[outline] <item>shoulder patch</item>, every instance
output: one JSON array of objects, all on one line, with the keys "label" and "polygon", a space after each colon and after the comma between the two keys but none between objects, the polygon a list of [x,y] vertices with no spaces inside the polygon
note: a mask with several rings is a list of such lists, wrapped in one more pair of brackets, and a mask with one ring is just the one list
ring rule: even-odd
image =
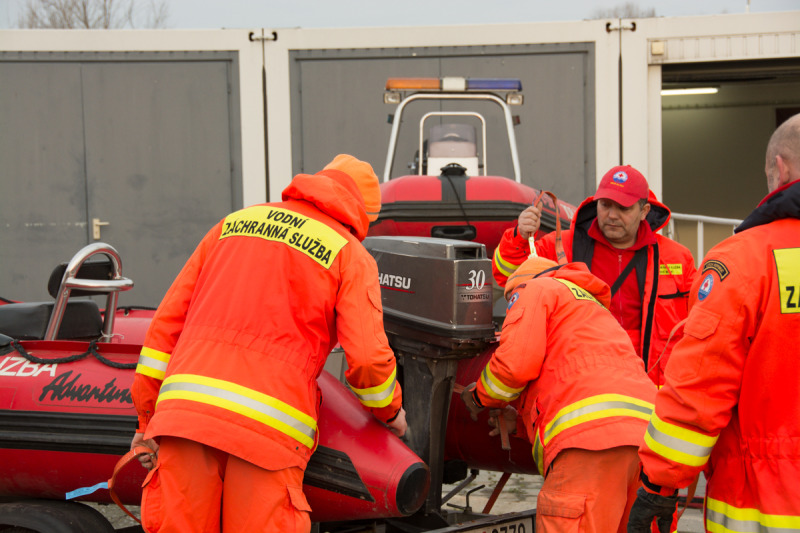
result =
[{"label": "shoulder patch", "polygon": [[714,283],[712,274],[708,274],[703,280],[698,290],[698,300],[702,301],[709,295],[713,287]]},{"label": "shoulder patch", "polygon": [[514,304],[515,304],[519,297],[519,293],[518,292],[514,292],[509,299],[507,306],[507,310],[510,310]]},{"label": "shoulder patch", "polygon": [[720,281],[722,281],[728,276],[730,272],[726,265],[722,262],[718,260],[709,260],[704,263],[701,273],[702,274],[710,270],[711,271],[716,272],[719,277]]}]

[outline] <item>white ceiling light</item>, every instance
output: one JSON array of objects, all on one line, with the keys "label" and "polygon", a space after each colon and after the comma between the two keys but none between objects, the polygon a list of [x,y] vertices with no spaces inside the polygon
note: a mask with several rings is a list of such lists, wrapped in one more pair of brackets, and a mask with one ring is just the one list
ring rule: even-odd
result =
[{"label": "white ceiling light", "polygon": [[714,87],[698,87],[694,88],[672,89],[661,89],[661,95],[664,96],[692,95],[715,94],[718,93],[718,88]]}]

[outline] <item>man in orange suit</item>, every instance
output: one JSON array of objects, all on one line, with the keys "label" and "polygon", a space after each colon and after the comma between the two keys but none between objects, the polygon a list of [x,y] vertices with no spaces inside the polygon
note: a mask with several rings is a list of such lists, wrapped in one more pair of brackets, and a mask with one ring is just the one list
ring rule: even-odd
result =
[{"label": "man in orange suit", "polygon": [[337,340],[344,349],[349,367],[345,377],[362,404],[401,437],[407,428],[400,387],[396,380],[396,362],[383,330],[381,298],[376,263],[361,243],[381,207],[378,178],[369,164],[343,153],[316,175],[296,175],[279,202],[251,206],[228,215],[207,233],[166,294],[147,332],[132,390],[140,424],[131,446],[144,442],[157,451],[157,462],[145,456],[142,464],[156,469],[144,489],[141,509],[144,528],[151,532],[277,531],[306,533],[310,530],[309,506],[302,491],[304,469],[317,443],[317,421],[321,399],[316,380]]},{"label": "man in orange suit", "polygon": [[630,533],[648,532],[651,520],[658,516],[660,531],[670,531],[671,511],[676,507],[677,489],[689,486],[702,470],[706,474],[705,529],[712,532],[800,531],[800,375],[800,357],[796,354],[800,333],[800,113],[778,127],[767,144],[765,168],[769,193],[736,230],[734,234],[711,249],[706,256],[698,279],[691,289],[689,314],[683,339],[678,343],[666,371],[666,384],[659,392],[640,453],[643,465],[642,486],[629,525]]},{"label": "man in orange suit", "polygon": [[[536,531],[542,533],[582,532],[589,533],[625,532],[628,514],[639,486],[637,448],[641,443],[656,389],[645,373],[643,364],[634,351],[626,333],[608,310],[610,291],[608,285],[592,274],[583,263],[571,263],[559,266],[547,259],[534,257],[523,263],[509,279],[506,288],[508,310],[498,348],[485,368],[479,381],[467,387],[461,397],[473,414],[484,407],[505,408],[502,414],[519,435],[531,442],[537,465],[545,480],[537,499]],[[521,419],[517,424],[517,411],[509,405],[511,401],[518,406]]]}]

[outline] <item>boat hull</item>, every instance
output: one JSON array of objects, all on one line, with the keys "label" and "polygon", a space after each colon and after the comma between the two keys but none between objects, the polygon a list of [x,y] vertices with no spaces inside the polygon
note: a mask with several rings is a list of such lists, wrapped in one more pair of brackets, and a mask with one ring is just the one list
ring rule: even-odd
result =
[{"label": "boat hull", "polygon": [[[490,255],[497,246],[504,231],[516,225],[519,214],[539,197],[540,191],[507,178],[496,176],[424,176],[412,175],[395,178],[381,184],[382,206],[379,218],[370,226],[369,236],[414,236],[444,238],[475,241],[483,244]],[[556,210],[552,199],[544,196],[541,236],[555,229]],[[566,202],[559,201],[559,212],[562,227],[568,227],[575,208]]]},{"label": "boat hull", "polygon": [[[136,426],[136,415],[130,392],[140,345],[91,343],[78,341],[21,341],[0,346],[0,481],[0,499],[64,499],[67,493],[108,480],[119,457],[128,451]],[[304,486],[312,511],[311,520],[321,522],[404,516],[417,511],[427,495],[429,480],[428,466],[384,426],[364,410],[353,394],[329,373],[323,372],[318,380],[323,397],[319,428],[319,444],[307,468]],[[116,490],[123,503],[138,505],[141,499],[141,485],[146,472],[135,460],[118,474]],[[101,489],[81,497],[83,501],[111,502],[108,491]],[[86,353],[92,345],[105,363],[91,353],[75,361],[49,364],[45,362]],[[116,368],[108,363],[127,367]]]}]

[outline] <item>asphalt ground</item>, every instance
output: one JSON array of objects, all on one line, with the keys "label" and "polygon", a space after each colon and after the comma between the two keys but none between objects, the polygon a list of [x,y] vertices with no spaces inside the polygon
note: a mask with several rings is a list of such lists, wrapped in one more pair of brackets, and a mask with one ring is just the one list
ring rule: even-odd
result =
[{"label": "asphalt ground", "polygon": [[[503,490],[491,510],[491,514],[503,514],[528,510],[536,507],[536,498],[543,481],[543,476],[533,475],[512,474],[508,480]],[[482,512],[502,474],[498,472],[480,472],[476,479],[464,488],[458,495],[454,496],[444,504],[446,508],[463,508],[468,504],[473,512]],[[687,508],[680,520],[678,526],[678,533],[704,533],[702,509],[692,508]],[[702,479],[697,491],[698,496],[704,494],[705,484]],[[443,490],[443,496],[447,495],[456,485],[448,485]],[[478,489],[481,485],[485,487]]]},{"label": "asphalt ground", "polygon": [[[512,474],[490,512],[494,514],[501,514],[524,511],[535,507],[537,494],[543,483],[542,476]],[[455,510],[469,506],[473,512],[482,512],[502,474],[498,472],[483,471],[478,474],[477,478],[446,502],[445,509]],[[114,504],[90,504],[102,512],[115,528],[120,529],[134,526],[138,524]],[[702,509],[687,508],[679,522],[678,533],[700,533],[704,531]],[[443,497],[447,496],[456,486],[447,484],[443,489]],[[700,480],[697,492],[701,497],[704,493],[705,487],[704,480]],[[129,506],[130,511],[139,517],[139,506]]]},{"label": "asphalt ground", "polygon": [[[93,507],[102,513],[109,522],[113,525],[115,529],[122,529],[140,525],[136,521],[131,518],[115,504],[102,504],[83,502]],[[138,506],[127,506],[128,510],[132,512],[135,516],[140,517],[140,510]]]}]

